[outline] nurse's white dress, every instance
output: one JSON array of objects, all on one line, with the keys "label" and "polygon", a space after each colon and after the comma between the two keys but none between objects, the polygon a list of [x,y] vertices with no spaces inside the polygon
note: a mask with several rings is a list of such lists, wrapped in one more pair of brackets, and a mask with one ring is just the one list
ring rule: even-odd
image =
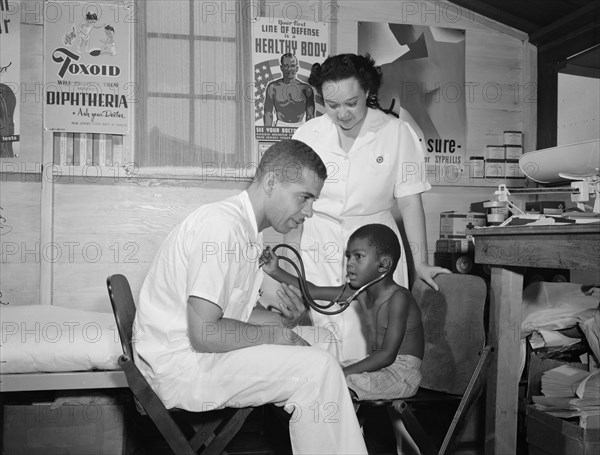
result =
[{"label": "nurse's white dress", "polygon": [[[423,149],[415,132],[408,123],[386,114],[379,110],[369,108],[360,131],[350,151],[346,153],[340,148],[336,126],[328,116],[324,115],[311,120],[295,131],[294,138],[302,141],[311,146],[319,155],[327,167],[328,177],[319,198],[313,205],[314,215],[304,222],[300,248],[308,280],[317,285],[342,285],[345,280],[345,250],[347,241],[352,232],[361,226],[373,223],[384,224],[393,229],[400,239],[399,230],[391,211],[397,198],[424,192],[431,188],[426,178]],[[340,340],[343,359],[361,359],[368,355],[367,330],[362,326],[356,302],[340,315],[326,316],[311,310],[314,324],[325,326],[336,333]],[[403,248],[402,257],[393,277],[397,283],[407,287],[408,279],[405,254]]]}]

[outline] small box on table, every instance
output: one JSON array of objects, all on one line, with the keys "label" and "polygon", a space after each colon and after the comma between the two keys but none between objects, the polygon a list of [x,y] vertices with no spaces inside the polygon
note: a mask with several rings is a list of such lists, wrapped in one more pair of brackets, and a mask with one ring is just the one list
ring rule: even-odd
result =
[{"label": "small box on table", "polygon": [[440,239],[467,239],[466,230],[479,226],[486,226],[486,214],[477,212],[461,212],[449,211],[440,213]]},{"label": "small box on table", "polygon": [[504,131],[503,135],[504,141],[504,145],[514,145],[521,146],[523,142],[523,135],[521,131]]}]

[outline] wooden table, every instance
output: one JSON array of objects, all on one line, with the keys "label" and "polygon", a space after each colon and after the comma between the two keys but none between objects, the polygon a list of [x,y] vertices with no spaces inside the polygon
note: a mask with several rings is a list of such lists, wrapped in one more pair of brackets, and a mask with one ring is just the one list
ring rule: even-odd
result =
[{"label": "wooden table", "polygon": [[499,455],[516,455],[517,429],[518,389],[521,358],[520,339],[522,292],[524,267],[547,268],[559,268],[581,270],[600,270],[600,224],[570,224],[563,225],[494,227],[468,230],[468,234],[474,236],[475,248],[475,262],[491,265],[489,343],[497,349],[488,381],[486,403],[486,430],[485,453]]}]

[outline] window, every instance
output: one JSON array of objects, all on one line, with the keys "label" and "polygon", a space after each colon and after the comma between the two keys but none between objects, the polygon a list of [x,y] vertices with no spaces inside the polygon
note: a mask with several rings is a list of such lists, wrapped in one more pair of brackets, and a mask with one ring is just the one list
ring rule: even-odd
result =
[{"label": "window", "polygon": [[136,43],[135,47],[139,102],[136,108],[136,137],[135,160],[142,174],[188,175],[251,177],[252,173],[242,171],[252,169],[255,158],[252,135],[253,96],[251,54],[251,19],[246,2],[236,1],[152,0],[137,3],[140,20],[136,24]]}]

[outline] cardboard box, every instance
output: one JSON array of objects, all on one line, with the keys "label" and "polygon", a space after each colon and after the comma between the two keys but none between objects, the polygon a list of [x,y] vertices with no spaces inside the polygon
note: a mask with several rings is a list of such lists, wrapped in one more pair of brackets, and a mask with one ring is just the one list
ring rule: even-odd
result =
[{"label": "cardboard box", "polygon": [[486,152],[485,157],[486,161],[491,160],[504,160],[505,158],[505,147],[502,145],[487,145],[486,148]]},{"label": "cardboard box", "polygon": [[503,136],[505,145],[522,145],[522,140],[523,136],[521,131],[504,131]]},{"label": "cardboard box", "polygon": [[92,403],[85,405],[65,403],[61,405],[33,403],[24,405],[18,404],[3,404],[3,441],[2,454],[7,455],[45,455],[62,454],[95,455],[103,454],[110,455],[126,454],[127,448],[124,420],[124,406],[119,404],[96,404]]},{"label": "cardboard box", "polygon": [[467,238],[466,229],[472,229],[473,227],[486,225],[486,214],[477,212],[459,212],[450,211],[440,213],[440,239],[460,239]]},{"label": "cardboard box", "polygon": [[[528,445],[528,455],[585,455],[600,453],[600,429],[586,429],[579,426],[578,420],[568,421],[551,415],[543,411],[538,410],[533,404],[527,404],[526,409],[526,437]],[[587,365],[579,363],[569,363],[552,359],[542,359],[532,353],[529,358],[527,377],[527,387],[526,400],[530,403],[532,395],[541,395],[541,379],[544,372],[562,365],[568,365],[586,370]]]},{"label": "cardboard box", "polygon": [[588,455],[600,453],[600,429],[583,429],[578,424],[551,415],[537,409],[533,405],[529,405],[527,410],[526,431],[529,455]]},{"label": "cardboard box", "polygon": [[519,160],[522,154],[523,154],[523,150],[521,146],[510,145],[506,145],[504,146],[505,150],[505,159],[508,160]]},{"label": "cardboard box", "polygon": [[504,178],[506,174],[505,169],[505,160],[486,160],[485,167],[485,178]]},{"label": "cardboard box", "polygon": [[519,165],[519,161],[515,160],[507,159],[505,162],[505,174],[506,178],[511,179],[516,179],[525,178],[525,176],[521,170]]},{"label": "cardboard box", "polygon": [[472,239],[468,239],[440,239],[436,241],[436,248],[435,252],[454,253],[461,253],[472,252],[474,249],[474,245]]}]

